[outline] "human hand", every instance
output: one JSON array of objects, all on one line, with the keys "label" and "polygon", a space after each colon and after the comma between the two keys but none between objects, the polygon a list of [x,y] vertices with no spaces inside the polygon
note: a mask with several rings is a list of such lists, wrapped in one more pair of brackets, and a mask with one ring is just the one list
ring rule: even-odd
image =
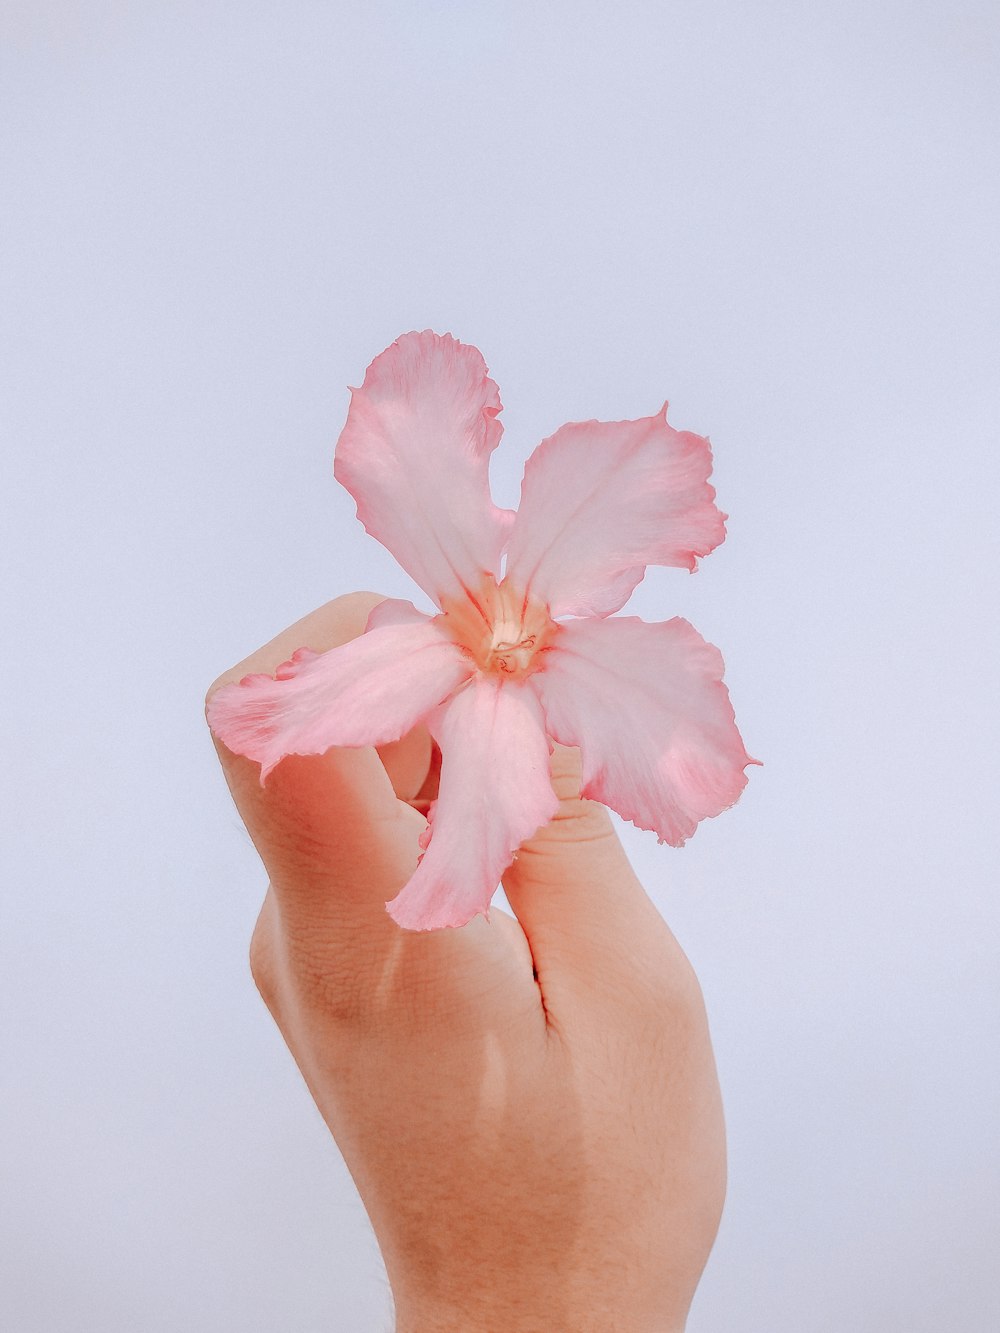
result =
[{"label": "human hand", "polygon": [[[579,752],[556,747],[551,770],[561,805],[557,817],[525,844],[502,881],[517,920],[497,908],[459,929],[412,933],[397,927],[383,906],[413,873],[433,776],[431,737],[421,729],[391,746],[284,758],[261,788],[258,765],[216,743],[229,787],[271,880],[250,948],[253,975],[360,1190],[380,1245],[396,1303],[397,1333],[666,1333],[681,1329],[718,1227],[725,1190],[725,1146],[721,1102],[701,993],[687,958],[634,875],[604,807],[580,798]],[[272,672],[300,646],[323,652],[361,634],[377,596],[353,593],[314,612],[222,677],[212,689],[255,671]]]}]

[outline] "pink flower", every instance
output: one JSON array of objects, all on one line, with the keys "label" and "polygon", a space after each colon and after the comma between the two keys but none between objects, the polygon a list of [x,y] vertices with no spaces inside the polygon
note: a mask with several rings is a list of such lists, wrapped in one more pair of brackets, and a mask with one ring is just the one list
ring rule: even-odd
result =
[{"label": "pink flower", "polygon": [[261,764],[261,783],[284,756],[318,754],[331,747],[384,745],[424,722],[442,751],[440,788],[421,841],[424,852],[411,879],[387,906],[396,923],[415,930],[462,925],[484,912],[519,845],[552,817],[559,805],[549,777],[550,739],[582,749],[583,793],[673,845],[680,846],[702,820],[732,806],[744,788],[749,763],[724,683],[722,655],[683,618],[650,625],[635,617],[608,618],[625,604],[650,563],[688,568],[723,541],[725,517],[715,505],[708,440],[670,427],[665,410],[637,421],[568,423],[540,444],[527,462],[517,514],[493,506],[488,483],[488,461],[502,434],[499,393],[477,348],[429,332],[405,334],[373,361],[352,401],[336,450],[335,475],[357,501],[359,519],[435,602],[441,613],[428,617],[406,601],[390,600],[376,607],[361,638],[321,655],[303,647],[272,676],[252,675],[215,693],[209,706],[209,724],[228,748]]}]

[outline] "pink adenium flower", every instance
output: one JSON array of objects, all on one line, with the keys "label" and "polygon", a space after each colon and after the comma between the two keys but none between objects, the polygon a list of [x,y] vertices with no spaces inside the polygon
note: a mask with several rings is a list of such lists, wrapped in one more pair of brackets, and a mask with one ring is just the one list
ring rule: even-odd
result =
[{"label": "pink adenium flower", "polygon": [[361,638],[322,654],[301,647],[274,675],[252,675],[215,693],[208,712],[212,730],[230,749],[261,764],[261,783],[285,755],[389,743],[424,722],[441,750],[440,788],[421,841],[424,851],[412,877],[387,907],[397,924],[414,930],[463,925],[488,906],[519,845],[552,817],[559,805],[549,777],[550,740],[582,749],[583,793],[674,846],[680,846],[702,820],[732,806],[744,788],[749,757],[736,727],[719,653],[683,618],[652,624],[633,617],[616,617],[651,563],[691,569],[725,538],[724,517],[714,503],[709,442],[668,425],[665,411],[635,421],[570,423],[540,443],[526,464],[517,514],[492,504],[487,463],[502,434],[500,394],[478,349],[429,332],[404,334],[370,364],[361,389],[353,389],[348,418],[336,448],[335,475],[357,501],[358,517],[440,608],[433,617],[398,599],[377,606]]}]

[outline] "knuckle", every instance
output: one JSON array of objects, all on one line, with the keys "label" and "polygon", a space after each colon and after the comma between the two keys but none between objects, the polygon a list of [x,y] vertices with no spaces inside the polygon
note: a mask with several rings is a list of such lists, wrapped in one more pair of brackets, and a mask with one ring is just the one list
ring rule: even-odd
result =
[{"label": "knuckle", "polygon": [[269,896],[262,909],[250,940],[249,961],[251,976],[267,1008],[278,1022],[303,1009],[322,1016],[326,1021],[357,1020],[362,1013],[366,993],[363,960],[346,950],[323,929],[292,927],[277,910],[275,901]]},{"label": "knuckle", "polygon": [[632,952],[628,991],[636,1016],[655,1025],[662,1024],[676,1025],[699,1020],[704,1011],[703,993],[697,975],[689,959],[664,923],[660,939],[650,938],[649,947]]},{"label": "knuckle", "polygon": [[300,929],[289,930],[284,941],[289,973],[293,979],[296,1001],[315,1013],[321,1012],[325,1019],[355,1024],[364,1016],[371,989],[371,963],[363,947],[356,949],[346,947],[346,940],[331,937],[326,929]]},{"label": "knuckle", "polygon": [[252,935],[249,948],[249,964],[252,978],[262,998],[269,1009],[273,1010],[277,1002],[278,987],[274,951],[274,944],[269,919],[262,911]]},{"label": "knuckle", "polygon": [[702,1026],[705,1013],[704,1000],[700,984],[692,966],[682,954],[680,963],[675,962],[646,985],[642,1009],[645,1019],[655,1030],[676,1033],[680,1031],[692,1031]]}]

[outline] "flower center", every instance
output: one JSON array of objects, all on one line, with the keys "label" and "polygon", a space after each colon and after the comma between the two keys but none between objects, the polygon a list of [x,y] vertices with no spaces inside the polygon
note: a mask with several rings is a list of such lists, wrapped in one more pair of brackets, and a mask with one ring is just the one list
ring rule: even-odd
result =
[{"label": "flower center", "polygon": [[505,578],[498,586],[492,578],[485,577],[479,588],[469,592],[468,597],[446,602],[437,621],[464,650],[471,655],[482,672],[520,678],[538,670],[542,663],[541,654],[557,628],[544,604],[511,587]]}]

